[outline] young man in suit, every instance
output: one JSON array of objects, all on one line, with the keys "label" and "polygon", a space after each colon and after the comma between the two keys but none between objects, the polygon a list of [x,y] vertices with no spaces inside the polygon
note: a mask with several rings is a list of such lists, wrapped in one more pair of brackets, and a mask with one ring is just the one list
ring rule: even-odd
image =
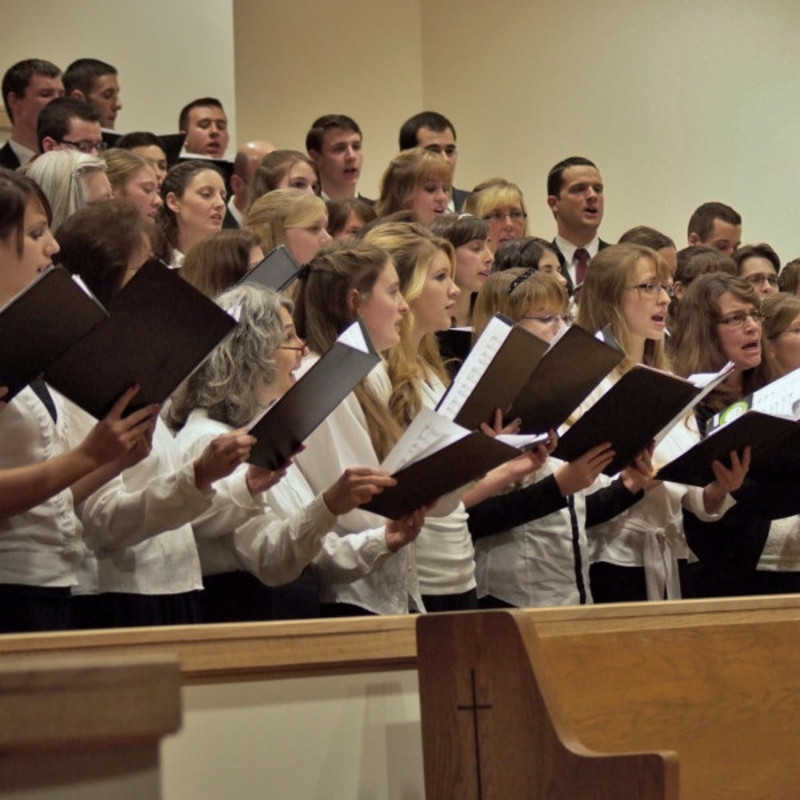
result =
[{"label": "young man in suit", "polygon": [[[454,174],[458,155],[456,141],[456,134],[454,126],[446,117],[435,111],[424,111],[407,120],[401,127],[399,135],[399,147],[401,151],[419,146],[442,155],[449,163]],[[449,206],[450,211],[460,212],[469,193],[468,191],[452,187],[452,194]]]},{"label": "young man in suit", "polygon": [[119,98],[120,90],[116,68],[105,62],[90,58],[82,58],[69,65],[63,76],[65,94],[87,102],[95,108],[100,116],[101,127],[108,130],[114,130],[116,117],[122,106]]},{"label": "young man in suit", "polygon": [[88,154],[97,155],[106,148],[103,140],[99,114],[93,106],[74,97],[63,96],[54,100],[43,109],[39,115],[37,126],[38,145],[42,153],[54,150],[75,149]]},{"label": "young man in suit", "polygon": [[179,115],[179,131],[186,134],[183,151],[187,154],[197,154],[209,157],[213,159],[222,159],[227,151],[229,140],[228,121],[222,105],[218,99],[210,97],[196,99],[184,106]]},{"label": "young man in suit", "polygon": [[609,244],[599,239],[597,231],[602,221],[604,206],[604,188],[601,176],[595,164],[585,157],[573,156],[558,163],[549,171],[547,181],[547,202],[557,223],[557,234],[553,242],[560,262],[562,274],[566,277],[570,288],[577,288],[582,284],[589,261],[597,252]]},{"label": "young man in suit", "polygon": [[37,59],[29,59],[16,63],[5,72],[2,82],[2,95],[7,114],[13,125],[10,138],[0,150],[0,166],[10,169],[15,169],[26,164],[40,152],[37,134],[37,125],[40,111],[54,99],[63,95],[64,91],[60,68],[48,61]]},{"label": "young man in suit", "polygon": [[689,245],[702,245],[716,249],[728,256],[732,256],[741,243],[742,225],[742,219],[739,213],[729,206],[719,202],[707,202],[698,207],[694,212],[689,220],[687,236]]},{"label": "young man in suit", "polygon": [[310,158],[316,164],[320,177],[322,200],[343,201],[357,196],[372,205],[374,201],[363,197],[357,193],[357,184],[360,177],[363,161],[363,136],[360,128],[353,118],[339,114],[328,114],[315,120],[306,136],[306,149]]}]

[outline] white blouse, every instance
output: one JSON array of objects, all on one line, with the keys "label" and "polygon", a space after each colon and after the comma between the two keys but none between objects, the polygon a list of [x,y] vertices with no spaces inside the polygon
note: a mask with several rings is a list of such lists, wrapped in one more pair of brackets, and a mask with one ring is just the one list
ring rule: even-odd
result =
[{"label": "white blouse", "polygon": [[[86,548],[73,594],[92,594],[106,592],[120,592],[140,594],[175,594],[202,588],[200,563],[190,522],[211,505],[214,489],[202,491],[196,487],[193,462],[185,458],[168,429],[159,418],[156,425],[150,455],[96,491],[77,508],[84,525]],[[69,418],[74,435],[73,446],[86,435],[94,424],[94,419],[68,400],[61,398],[65,414]]]},{"label": "white blouse", "polygon": [[[365,417],[355,394],[351,392],[306,440],[304,450],[295,456],[294,460],[313,493],[318,494],[325,490],[350,466],[379,467],[379,462],[371,443]],[[413,542],[381,561],[371,573],[358,580],[345,583],[324,564],[318,564],[322,601],[354,604],[378,614],[408,613],[409,603],[418,610],[424,610],[416,570]],[[342,535],[356,533],[384,526],[386,519],[373,513],[357,509],[339,517],[333,530]],[[366,378],[379,398],[388,399],[391,387],[384,363],[379,363]],[[313,354],[304,359],[300,372],[306,372],[319,358]]]},{"label": "white blouse", "polygon": [[[251,496],[244,482],[248,467],[244,463],[230,477],[217,483],[217,493],[212,508],[193,522],[204,575],[240,570],[247,570],[267,585],[280,585],[295,579],[314,558],[316,565],[324,565],[342,581],[352,580],[369,572],[389,555],[383,527],[346,537],[331,532],[337,517],[329,511],[321,495],[315,496],[298,469],[292,464],[280,482],[257,497]],[[176,439],[190,457],[199,454],[211,439],[231,430],[230,426],[209,418],[206,411],[198,409],[191,413]]]},{"label": "white blouse", "polygon": [[[427,515],[423,526],[416,541],[416,562],[421,593],[433,595],[460,594],[475,588],[475,552],[467,524],[468,513],[460,500],[454,510],[443,516]],[[435,374],[430,373],[420,387],[424,406],[433,410],[445,393],[447,387]]]}]

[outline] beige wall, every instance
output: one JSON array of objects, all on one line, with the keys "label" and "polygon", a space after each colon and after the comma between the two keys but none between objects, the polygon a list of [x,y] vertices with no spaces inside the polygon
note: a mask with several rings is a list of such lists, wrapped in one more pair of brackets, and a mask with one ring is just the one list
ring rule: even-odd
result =
[{"label": "beige wall", "polygon": [[[425,105],[440,108],[458,124],[461,155],[457,183],[468,186],[497,172],[518,181],[527,195],[532,232],[552,236],[554,226],[545,203],[545,176],[550,166],[569,154],[589,155],[601,167],[607,188],[606,215],[601,231],[612,242],[627,228],[642,223],[660,228],[684,245],[689,213],[704,200],[720,200],[734,205],[744,216],[744,241],[771,240],[785,260],[800,254],[795,196],[800,117],[795,100],[800,94],[800,75],[795,67],[800,8],[794,0],[769,0],[759,3],[701,0],[692,4],[629,0],[596,1],[542,0],[506,4],[503,11],[477,0],[441,0],[423,8],[423,80]],[[460,59],[441,43],[449,40],[457,47]]]},{"label": "beige wall", "polygon": [[402,670],[334,675],[311,675],[301,678],[233,681],[183,687],[183,727],[177,735],[164,740],[162,747],[162,792],[164,800],[217,800],[228,797],[295,798],[305,800],[425,800],[417,671]]},{"label": "beige wall", "polygon": [[80,57],[94,57],[113,63],[119,70],[123,108],[117,119],[117,130],[124,131],[142,129],[163,133],[176,132],[178,112],[185,103],[198,96],[211,95],[218,96],[228,111],[235,132],[232,0],[204,0],[198,3],[187,0],[141,0],[134,5],[113,0],[78,0],[72,3],[44,0],[14,3],[8,0],[3,3],[0,35],[1,71],[22,58],[40,57],[54,62],[63,69],[73,60]]},{"label": "beige wall", "polygon": [[441,110],[457,124],[461,154],[455,184],[466,187],[499,173],[519,182],[527,196],[532,231],[549,237],[555,229],[545,203],[545,174],[564,155],[587,154],[601,166],[607,188],[607,212],[602,234],[612,241],[633,224],[656,225],[684,245],[687,217],[700,202],[713,199],[732,203],[744,216],[744,241],[770,240],[785,260],[800,253],[793,191],[799,176],[793,152],[800,137],[800,113],[795,110],[800,78],[794,67],[800,8],[793,0],[769,0],[759,3],[708,0],[677,4],[616,0],[607,3],[560,0],[515,1],[498,8],[481,0],[406,1],[394,4],[351,0],[319,4],[306,0],[288,3],[235,0],[236,80],[241,136],[266,135],[280,145],[300,148],[312,117],[331,111],[350,112],[365,129],[367,158],[361,190],[374,196],[382,168],[395,151],[398,124],[424,106]]},{"label": "beige wall", "polygon": [[266,138],[283,148],[304,150],[305,135],[313,119],[325,113],[345,113],[356,119],[365,135],[365,162],[359,189],[368,196],[376,197],[380,174],[397,150],[398,123],[420,109],[422,98],[422,68],[419,0],[399,0],[393,4],[368,0],[344,0],[335,3],[310,0],[295,0],[289,3],[258,0],[234,0],[235,20],[236,86],[240,139]]}]

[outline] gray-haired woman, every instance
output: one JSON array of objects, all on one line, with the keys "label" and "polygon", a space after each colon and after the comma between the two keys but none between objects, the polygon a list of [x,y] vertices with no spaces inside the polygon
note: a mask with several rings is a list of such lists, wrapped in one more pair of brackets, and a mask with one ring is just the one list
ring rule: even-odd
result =
[{"label": "gray-haired woman", "polygon": [[[344,537],[333,532],[336,517],[357,507],[394,482],[384,471],[368,467],[349,467],[329,488],[316,496],[298,469],[290,463],[282,480],[259,494],[259,472],[249,467],[250,494],[242,498],[226,488],[236,481],[219,483],[213,509],[193,523],[206,586],[203,602],[207,621],[268,618],[271,600],[263,585],[280,585],[296,579],[311,562],[325,562],[326,571],[336,570],[342,582],[363,576],[416,536],[422,521],[419,515]],[[182,425],[177,442],[190,455],[220,433],[245,425],[290,387],[306,345],[295,333],[289,300],[272,291],[246,285],[223,293],[216,302],[239,317],[239,327],[189,380],[185,394],[171,412],[174,423]]]}]

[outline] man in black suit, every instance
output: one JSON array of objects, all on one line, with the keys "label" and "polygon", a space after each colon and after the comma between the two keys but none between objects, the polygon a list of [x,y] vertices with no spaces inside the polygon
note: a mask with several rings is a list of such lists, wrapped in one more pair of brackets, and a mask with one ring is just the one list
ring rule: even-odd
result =
[{"label": "man in black suit", "polygon": [[[399,135],[399,146],[401,151],[419,146],[442,155],[449,163],[454,174],[458,155],[457,150],[455,128],[447,118],[435,111],[424,111],[407,120],[401,127]],[[453,187],[449,211],[460,212],[469,193],[470,192]]]},{"label": "man in black suit", "polygon": [[574,156],[557,163],[548,173],[547,184],[547,202],[556,220],[558,233],[553,241],[563,274],[572,288],[578,288],[583,281],[588,263],[597,251],[609,245],[599,239],[597,231],[602,221],[604,206],[603,184],[601,176],[595,164],[584,157]]},{"label": "man in black suit", "polygon": [[89,103],[99,112],[102,129],[114,130],[117,114],[122,109],[117,69],[112,65],[94,58],[83,58],[75,61],[68,66],[63,76],[64,87],[66,94]]},{"label": "man in black suit", "polygon": [[7,114],[12,123],[11,137],[0,150],[0,166],[10,169],[15,169],[26,164],[40,152],[37,135],[37,124],[40,111],[55,98],[64,95],[60,68],[48,61],[37,59],[28,59],[15,64],[5,72],[2,82],[2,95]]}]

